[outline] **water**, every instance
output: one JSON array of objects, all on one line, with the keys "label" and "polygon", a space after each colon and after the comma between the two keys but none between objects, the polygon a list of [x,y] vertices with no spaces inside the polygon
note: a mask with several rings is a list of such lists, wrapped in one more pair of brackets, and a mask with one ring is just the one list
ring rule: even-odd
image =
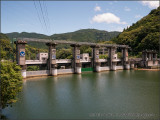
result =
[{"label": "water", "polygon": [[159,88],[160,86],[159,75],[159,71],[131,71],[110,71],[99,73],[93,73],[91,72],[83,73],[80,75],[74,74],[66,75],[55,77],[48,77],[29,79],[24,82],[23,87],[23,91],[18,95],[19,101],[12,106],[3,110],[3,114],[8,118],[15,119],[56,119],[77,119],[75,118],[84,119],[98,119],[102,118],[109,119],[140,119],[145,118],[149,119],[154,118],[154,119],[158,118],[160,110],[159,108],[160,92]]}]

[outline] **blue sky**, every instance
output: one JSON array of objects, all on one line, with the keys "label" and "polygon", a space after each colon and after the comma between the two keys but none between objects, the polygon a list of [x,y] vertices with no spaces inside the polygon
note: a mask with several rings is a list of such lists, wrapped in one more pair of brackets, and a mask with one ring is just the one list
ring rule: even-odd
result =
[{"label": "blue sky", "polygon": [[1,33],[20,32],[34,32],[49,35],[61,33],[72,32],[81,29],[85,29],[90,28],[109,31],[121,31],[126,27],[131,25],[145,16],[153,9],[157,8],[160,2],[156,1],[41,1],[39,4],[39,1],[33,2],[35,1],[1,1]]}]

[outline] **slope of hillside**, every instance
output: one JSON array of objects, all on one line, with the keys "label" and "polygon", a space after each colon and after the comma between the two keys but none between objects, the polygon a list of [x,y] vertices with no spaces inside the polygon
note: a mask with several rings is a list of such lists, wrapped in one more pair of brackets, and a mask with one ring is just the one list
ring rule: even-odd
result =
[{"label": "slope of hillside", "polygon": [[144,17],[140,20],[138,21],[127,29],[125,30],[115,38],[112,39],[112,41],[116,42],[118,44],[124,44],[129,45],[132,49],[133,53],[137,54],[137,53],[142,51],[143,50],[147,49],[156,50],[158,51],[159,49],[159,45],[160,45],[159,41],[160,33],[160,13],[160,6],[159,8],[152,10],[148,15]]},{"label": "slope of hillside", "polygon": [[[37,38],[46,39],[50,37],[48,36],[43,34],[33,33],[21,32],[23,33],[14,32],[12,33],[6,33],[6,34],[11,41],[13,38]],[[47,49],[47,46],[43,43],[32,42],[28,42],[28,45],[31,45],[32,47],[39,48]]]},{"label": "slope of hillside", "polygon": [[43,34],[33,33],[21,32],[23,33],[14,32],[12,33],[6,33],[7,36],[11,39],[20,37],[24,38],[22,37],[31,38],[48,38],[49,36]]},{"label": "slope of hillside", "polygon": [[[35,33],[29,33],[25,32],[19,33],[16,32],[12,33],[7,33],[6,35],[11,39],[20,37],[24,38],[22,37],[31,38],[40,38],[45,39],[50,38],[48,39],[63,40],[77,41],[82,42],[95,42],[108,41],[112,39],[112,38],[117,36],[120,32],[112,31],[114,32],[109,32],[100,30],[92,29],[81,29],[83,30],[79,30],[74,32],[59,34],[56,34],[49,36],[41,34]],[[28,44],[34,47],[41,48],[47,48],[45,44],[42,43],[30,42]],[[63,46],[62,44],[61,46]]]},{"label": "slope of hillside", "polygon": [[116,36],[121,32],[109,32],[100,30],[92,29],[83,29],[73,32],[61,34],[55,34],[51,36],[52,39],[56,39],[67,40],[76,41],[87,42],[85,41],[90,42],[94,42],[107,41],[111,40],[111,39]]}]

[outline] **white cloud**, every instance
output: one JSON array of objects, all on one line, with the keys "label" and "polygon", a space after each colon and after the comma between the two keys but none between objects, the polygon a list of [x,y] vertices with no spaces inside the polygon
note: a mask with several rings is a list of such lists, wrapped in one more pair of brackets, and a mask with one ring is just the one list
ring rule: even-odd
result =
[{"label": "white cloud", "polygon": [[147,6],[152,9],[155,8],[159,7],[159,1],[142,1],[142,4],[145,6]]},{"label": "white cloud", "polygon": [[127,7],[125,7],[124,10],[127,11],[131,11],[131,9]]},{"label": "white cloud", "polygon": [[112,23],[121,24],[126,24],[126,22],[121,22],[119,17],[118,17],[115,15],[111,13],[102,13],[104,14],[99,14],[94,16],[92,19],[93,22],[102,23],[103,23],[103,22],[108,24]]},{"label": "white cloud", "polygon": [[97,6],[93,9],[96,11],[101,11],[101,7],[99,6]]},{"label": "white cloud", "polygon": [[140,15],[135,15],[135,18],[142,18],[142,16]]}]

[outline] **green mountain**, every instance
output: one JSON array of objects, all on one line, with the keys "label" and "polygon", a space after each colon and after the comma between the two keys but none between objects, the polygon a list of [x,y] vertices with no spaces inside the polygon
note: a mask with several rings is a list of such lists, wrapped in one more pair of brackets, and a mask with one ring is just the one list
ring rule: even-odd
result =
[{"label": "green mountain", "polygon": [[159,41],[160,33],[160,7],[158,7],[158,8],[151,11],[148,15],[144,17],[128,28],[127,29],[123,29],[125,30],[115,38],[112,39],[112,41],[116,42],[118,44],[124,44],[128,45],[132,48],[132,52],[135,54],[136,54],[141,51],[146,49],[155,50],[159,51],[159,45],[160,45]]},{"label": "green mountain", "polygon": [[[101,30],[91,29],[83,29],[73,32],[68,33],[56,34],[49,36],[41,34],[35,33],[26,33],[28,32],[16,33],[18,32],[9,33],[5,34],[10,38],[11,41],[14,38],[22,37],[23,38],[40,38],[45,39],[62,40],[78,41],[81,42],[97,42],[108,41],[117,36],[120,32],[112,31],[114,32],[109,32]],[[29,42],[28,44],[34,47],[41,48],[47,48],[45,44],[43,43]],[[61,48],[66,46],[60,45],[61,47],[59,48]]]},{"label": "green mountain", "polygon": [[72,41],[87,42],[94,42],[107,41],[111,40],[111,39],[116,36],[121,32],[115,32],[117,31],[112,32],[108,32],[103,30],[91,29],[82,29],[74,32],[59,34],[55,34],[49,37],[53,38],[51,39],[62,40],[68,40]]},{"label": "green mountain", "polygon": [[[48,36],[43,34],[33,33],[21,32],[23,33],[14,32],[12,33],[6,33],[6,34],[10,40],[11,42],[13,39],[14,38],[36,38],[47,39],[50,37]],[[43,43],[32,42],[28,42],[28,46],[29,45],[36,48],[40,48],[47,49],[47,46]]]},{"label": "green mountain", "polygon": [[41,39],[45,38],[48,38],[49,36],[41,34],[35,33],[31,33],[23,32],[21,33],[15,32],[11,33],[6,33],[6,35],[11,39],[20,37],[18,38],[43,38]]}]

